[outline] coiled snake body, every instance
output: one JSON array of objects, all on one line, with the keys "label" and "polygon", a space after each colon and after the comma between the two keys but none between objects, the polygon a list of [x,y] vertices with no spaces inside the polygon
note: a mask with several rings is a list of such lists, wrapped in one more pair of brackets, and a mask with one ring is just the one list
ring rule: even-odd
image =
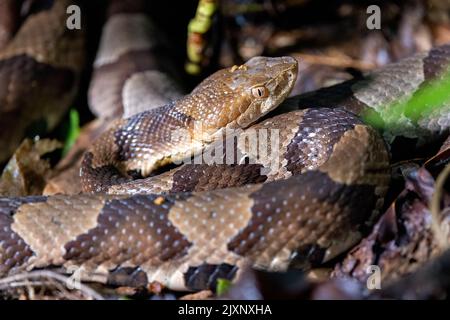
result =
[{"label": "coiled snake body", "polygon": [[[252,125],[259,119],[280,104],[288,95],[296,78],[297,66],[294,59],[256,57],[241,66],[221,70],[206,79],[190,94],[161,107],[119,120],[96,141],[84,157],[81,174],[83,188],[89,193],[71,196],[64,195],[0,199],[0,276],[37,268],[61,266],[70,271],[81,266],[83,279],[118,285],[141,286],[155,280],[172,289],[193,290],[215,287],[217,278],[237,279],[246,266],[275,271],[321,264],[354,245],[361,237],[361,230],[372,223],[382,203],[389,180],[389,160],[384,141],[377,131],[364,123],[357,115],[371,109],[388,123],[389,113],[385,108],[389,101],[410,99],[423,84],[442,75],[450,55],[450,47],[441,47],[371,74],[362,81],[354,81],[288,100],[281,108],[310,107],[281,114]],[[240,155],[232,165],[215,163],[185,164],[161,175],[148,177],[154,170],[167,163],[185,158],[213,144],[228,129],[243,129],[231,146]],[[444,105],[439,114],[431,112],[415,122],[404,113],[398,122],[404,124],[389,133],[393,135],[419,136],[422,132],[435,133],[447,129],[447,111]],[[269,153],[263,155],[248,142],[250,132],[268,132],[267,136],[258,136],[255,144],[269,146]]]}]

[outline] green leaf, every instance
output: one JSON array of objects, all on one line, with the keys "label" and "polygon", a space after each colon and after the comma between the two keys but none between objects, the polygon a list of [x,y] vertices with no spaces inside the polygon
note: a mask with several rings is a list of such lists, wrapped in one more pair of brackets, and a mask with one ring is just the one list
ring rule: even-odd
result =
[{"label": "green leaf", "polygon": [[417,90],[411,98],[405,101],[395,102],[391,105],[382,109],[386,110],[382,116],[373,110],[370,110],[362,116],[365,122],[377,128],[388,129],[400,125],[399,120],[403,116],[405,116],[415,123],[429,115],[437,112],[444,107],[448,106],[450,102],[450,73],[447,73],[437,80],[431,81]]},{"label": "green leaf", "polygon": [[75,142],[78,137],[80,133],[80,123],[79,114],[77,110],[75,109],[71,109],[69,115],[69,125],[68,130],[65,141],[63,151],[63,156],[65,156],[69,151]]},{"label": "green leaf", "polygon": [[231,286],[231,281],[230,281],[226,279],[221,278],[217,279],[217,287],[216,291],[218,296],[219,296],[223,295],[227,293]]}]

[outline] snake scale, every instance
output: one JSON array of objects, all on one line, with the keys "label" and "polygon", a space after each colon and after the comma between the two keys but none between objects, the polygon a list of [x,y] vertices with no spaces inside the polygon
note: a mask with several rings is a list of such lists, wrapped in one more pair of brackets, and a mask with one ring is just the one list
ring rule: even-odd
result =
[{"label": "snake scale", "polygon": [[[48,1],[31,1],[32,5],[28,8],[25,21],[20,25],[21,18],[19,10],[21,1],[1,1],[0,7],[0,73],[0,141],[2,141],[0,153],[0,163],[5,162],[26,135],[34,132],[40,134],[55,127],[67,110],[75,95],[77,86],[84,63],[85,39],[83,30],[72,30],[64,28],[67,17],[66,9],[72,2],[64,0],[55,2],[50,11]],[[10,19],[3,19],[2,15],[8,16]],[[45,32],[41,29],[45,25]]]},{"label": "snake scale", "polygon": [[[291,57],[255,57],[243,64],[218,71],[204,80],[189,94],[156,108],[114,120],[110,128],[95,141],[84,157],[81,169],[81,180],[85,194],[0,198],[0,277],[36,268],[59,268],[68,272],[82,269],[82,279],[115,285],[143,286],[155,280],[174,290],[215,289],[217,278],[238,279],[242,271],[249,266],[270,271],[282,271],[291,268],[307,268],[324,263],[354,245],[361,239],[364,229],[372,225],[381,207],[389,182],[389,153],[386,146],[393,136],[419,137],[440,134],[448,128],[450,114],[448,105],[421,115],[417,121],[404,112],[393,119],[388,107],[394,101],[408,101],[426,84],[443,76],[450,61],[450,46],[442,46],[375,71],[358,80],[353,80],[314,92],[285,100],[293,86],[297,76],[297,62]],[[158,175],[151,174],[168,163],[197,156],[214,145],[214,153],[223,150],[237,154],[233,164],[213,163],[187,163]],[[373,110],[384,122],[397,124],[385,130],[385,139],[357,116]],[[130,73],[122,72],[122,79],[112,79],[116,86],[142,85],[132,73],[153,68],[151,64],[137,62]],[[8,44],[0,53],[0,80],[12,73],[3,67],[9,59],[23,58],[23,52],[13,51]],[[142,57],[143,43],[136,40],[134,52],[126,53],[126,59]],[[227,148],[220,138],[231,129],[238,133]],[[121,101],[119,96],[108,99],[95,97],[95,84],[90,93],[92,102]],[[127,7],[125,12],[115,12],[119,17],[118,26],[132,15],[133,8]],[[40,13],[51,15],[61,11],[57,1]],[[269,153],[263,154],[251,144],[270,146]],[[253,141],[249,140],[251,132],[269,132]],[[99,81],[100,95],[105,95],[106,82]],[[279,115],[262,118],[275,108],[281,111]],[[122,100],[122,107],[137,100]],[[49,61],[57,71],[64,67]],[[104,66],[107,73],[112,71],[113,66]],[[130,62],[117,63],[121,69]],[[110,54],[107,62],[114,61],[114,54]],[[107,116],[117,115],[116,111],[107,112]],[[37,14],[27,19],[39,19]]]}]

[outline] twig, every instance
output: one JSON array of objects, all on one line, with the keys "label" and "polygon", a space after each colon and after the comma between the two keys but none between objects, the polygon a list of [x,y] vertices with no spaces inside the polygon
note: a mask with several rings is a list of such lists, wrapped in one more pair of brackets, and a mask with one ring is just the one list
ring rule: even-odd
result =
[{"label": "twig", "polygon": [[292,56],[299,59],[299,60],[303,60],[311,64],[315,64],[331,66],[336,67],[353,68],[361,70],[366,71],[372,70],[375,66],[375,65],[357,60],[345,57],[336,57],[316,55],[310,54],[300,53],[296,53]]},{"label": "twig", "polygon": [[448,225],[444,226],[445,230],[441,227],[443,215],[440,206],[441,201],[443,193],[443,187],[445,183],[450,172],[450,165],[446,165],[446,166],[439,175],[437,179],[435,185],[435,189],[431,201],[430,205],[430,209],[432,220],[432,229],[437,239],[438,244],[440,248],[444,250],[449,247],[448,235],[450,234],[448,229]]},{"label": "twig", "polygon": [[[2,279],[0,279],[0,290],[5,290],[9,288],[19,287],[23,286],[30,287],[34,287],[49,284],[65,283],[70,279],[67,277],[51,271],[45,270],[37,270],[39,271],[34,271],[10,276]],[[102,296],[88,286],[81,283],[80,282],[78,290],[84,295],[93,299],[98,300],[104,300],[103,296]],[[34,279],[38,279],[41,278],[48,279],[48,281],[33,281]],[[58,286],[61,292],[63,290],[63,286]],[[55,280],[57,283],[52,282],[51,280]]]}]

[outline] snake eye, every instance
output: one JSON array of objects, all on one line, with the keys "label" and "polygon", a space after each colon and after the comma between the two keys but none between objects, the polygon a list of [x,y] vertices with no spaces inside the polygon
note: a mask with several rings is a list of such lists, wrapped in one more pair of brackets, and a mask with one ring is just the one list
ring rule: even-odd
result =
[{"label": "snake eye", "polygon": [[264,98],[268,96],[268,90],[263,86],[258,87],[252,88],[252,95],[257,98]]}]

